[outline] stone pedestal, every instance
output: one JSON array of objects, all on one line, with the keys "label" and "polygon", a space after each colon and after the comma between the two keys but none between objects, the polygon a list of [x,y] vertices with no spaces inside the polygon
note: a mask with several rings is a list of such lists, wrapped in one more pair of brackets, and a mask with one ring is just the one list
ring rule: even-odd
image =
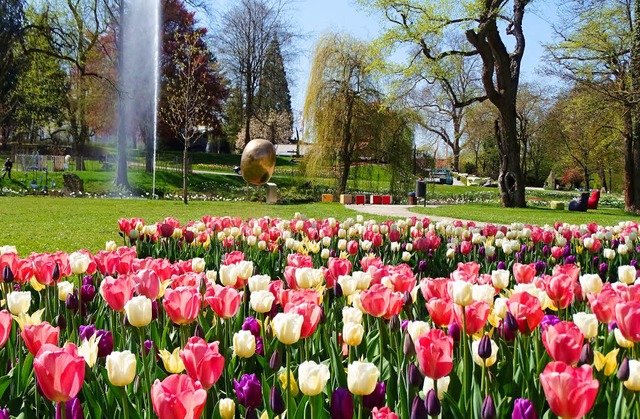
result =
[{"label": "stone pedestal", "polygon": [[269,203],[277,203],[279,199],[278,189],[276,184],[274,183],[267,183],[265,184],[266,190],[266,202]]},{"label": "stone pedestal", "polygon": [[346,205],[353,204],[353,196],[350,194],[341,194],[340,197],[340,203]]}]

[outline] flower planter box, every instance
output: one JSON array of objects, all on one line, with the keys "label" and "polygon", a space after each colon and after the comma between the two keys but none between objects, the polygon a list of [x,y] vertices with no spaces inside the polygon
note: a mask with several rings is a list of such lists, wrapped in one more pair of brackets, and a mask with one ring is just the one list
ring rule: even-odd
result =
[{"label": "flower planter box", "polygon": [[375,204],[377,205],[382,204],[382,196],[380,195],[371,195],[370,198],[370,202],[371,204]]},{"label": "flower planter box", "polygon": [[333,195],[331,194],[322,194],[322,202],[333,202]]},{"label": "flower planter box", "polygon": [[365,195],[356,195],[355,200],[355,204],[358,205],[365,205],[366,203],[366,199]]},{"label": "flower planter box", "polygon": [[350,194],[341,194],[340,197],[340,203],[346,205],[353,204],[353,196]]},{"label": "flower planter box", "polygon": [[392,203],[392,199],[391,195],[383,195],[382,198],[382,204],[387,205],[393,204]]}]

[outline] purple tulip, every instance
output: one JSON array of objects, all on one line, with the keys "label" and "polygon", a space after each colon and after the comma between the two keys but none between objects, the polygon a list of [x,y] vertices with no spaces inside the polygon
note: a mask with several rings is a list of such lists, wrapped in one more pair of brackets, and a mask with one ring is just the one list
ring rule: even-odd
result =
[{"label": "purple tulip", "polygon": [[608,268],[609,268],[607,263],[603,262],[604,263],[601,263],[599,267],[599,271],[601,275],[606,275],[607,271],[608,273]]},{"label": "purple tulip", "polygon": [[67,309],[73,311],[73,312],[77,311],[78,307],[78,298],[75,293],[75,290],[74,293],[72,293],[68,294],[66,299],[65,301],[65,305]]},{"label": "purple tulip", "polygon": [[432,388],[427,394],[424,402],[426,409],[427,414],[430,416],[438,416],[441,411],[441,404],[437,396],[437,395]]},{"label": "purple tulip", "polygon": [[618,328],[617,323],[616,321],[611,321],[608,325],[608,331],[613,333],[614,329]]},{"label": "purple tulip", "polygon": [[283,398],[281,392],[280,388],[276,385],[271,388],[270,393],[270,406],[274,413],[278,415],[282,414],[285,410],[285,406]]},{"label": "purple tulip", "polygon": [[152,320],[157,320],[159,313],[159,307],[157,300],[153,300],[152,303]]},{"label": "purple tulip", "polygon": [[448,333],[454,340],[455,341],[459,341],[461,329],[457,322],[454,321],[449,325],[448,329]]},{"label": "purple tulip", "polygon": [[172,225],[165,223],[164,223],[160,225],[160,232],[162,236],[166,238],[171,237],[174,231],[174,227]]},{"label": "purple tulip", "polygon": [[[634,259],[630,261],[630,265],[637,269],[638,269],[638,260]],[[637,247],[636,251],[639,253],[640,253],[640,249],[639,251]]]},{"label": "purple tulip", "polygon": [[401,326],[400,320],[398,316],[397,315],[393,315],[390,320],[389,323],[389,328],[391,332],[396,332],[400,330]]},{"label": "purple tulip", "polygon": [[514,401],[514,409],[512,415],[512,419],[537,419],[537,415],[534,407],[532,402],[527,399],[519,398]]},{"label": "purple tulip", "polygon": [[509,342],[513,341],[514,340],[516,335],[515,331],[512,331],[507,328],[505,324],[505,321],[501,321],[498,327],[497,331],[499,336]]},{"label": "purple tulip", "polygon": [[247,330],[251,332],[255,337],[259,337],[260,335],[260,325],[257,320],[253,317],[247,317],[244,322],[242,326],[242,330]]},{"label": "purple tulip", "polygon": [[367,410],[372,410],[376,407],[381,408],[385,406],[386,385],[383,381],[377,383],[375,389],[371,394],[363,396],[363,405]]},{"label": "purple tulip", "polygon": [[336,256],[336,252],[333,248],[331,251],[330,249],[330,257],[334,257]]},{"label": "purple tulip", "polygon": [[273,353],[270,359],[269,364],[270,369],[274,371],[278,371],[281,367],[282,363],[282,360],[279,351],[276,349]]},{"label": "purple tulip", "polygon": [[547,327],[552,326],[560,322],[560,320],[558,316],[550,314],[545,314],[540,324],[542,330],[544,331]]},{"label": "purple tulip", "polygon": [[[65,409],[66,415],[64,416],[68,419],[84,419],[84,414],[80,400],[75,396],[73,399],[65,403]],[[61,404],[57,402],[56,407],[56,411],[55,418],[60,419],[63,417],[61,409]]]},{"label": "purple tulip", "polygon": [[401,329],[403,333],[405,332],[408,325],[409,324],[409,320],[405,319],[404,318],[401,322]]},{"label": "purple tulip", "polygon": [[255,409],[261,405],[262,397],[262,387],[260,382],[256,375],[257,374],[244,374],[238,382],[235,378],[233,380],[237,398],[240,403],[248,409]]},{"label": "purple tulip", "polygon": [[9,410],[5,407],[5,408],[0,409],[0,419],[10,419],[10,414]]},{"label": "purple tulip", "polygon": [[83,287],[85,285],[94,285],[94,281],[93,276],[89,275],[87,275],[83,277],[82,283]]},{"label": "purple tulip", "polygon": [[499,261],[497,265],[497,269],[500,270],[506,270],[507,267],[505,262],[503,261]]},{"label": "purple tulip", "polygon": [[351,394],[348,389],[342,387],[338,387],[332,394],[331,398],[330,411],[330,415],[332,419],[352,419],[354,414],[354,403],[353,398]]},{"label": "purple tulip", "polygon": [[193,242],[195,238],[195,235],[193,231],[188,230],[184,230],[183,233],[183,237],[186,243],[190,243],[189,244]]},{"label": "purple tulip", "polygon": [[485,360],[491,357],[492,353],[492,349],[491,340],[489,336],[485,334],[481,339],[479,343],[478,350],[478,356],[483,359]]},{"label": "purple tulip", "polygon": [[512,315],[510,311],[507,311],[504,322],[505,327],[509,330],[509,331],[514,332],[518,331],[518,324],[516,318]]},{"label": "purple tulip", "polygon": [[93,301],[96,291],[94,286],[89,284],[85,285],[83,285],[80,292],[83,303]]},{"label": "purple tulip", "polygon": [[263,356],[264,354],[264,348],[263,341],[262,337],[255,337],[256,344],[256,348],[255,351],[258,355]]},{"label": "purple tulip", "polygon": [[415,354],[415,346],[411,337],[408,333],[405,333],[404,337],[403,346],[403,352],[406,357],[409,357]]},{"label": "purple tulip", "polygon": [[611,243],[611,247],[615,249],[616,248],[617,248],[620,242],[616,239],[613,239]]},{"label": "purple tulip", "polygon": [[536,270],[536,274],[539,275],[545,271],[547,266],[546,262],[542,261],[536,261],[534,265]]},{"label": "purple tulip", "polygon": [[84,339],[88,340],[96,333],[96,329],[94,325],[80,325],[79,328],[79,336],[80,340],[84,340]]},{"label": "purple tulip", "polygon": [[8,265],[5,265],[3,269],[2,276],[3,282],[8,283],[13,281],[14,279],[14,275],[12,271]]},{"label": "purple tulip", "polygon": [[418,367],[412,362],[409,365],[407,369],[407,381],[410,386],[419,388],[423,386],[424,378]]},{"label": "purple tulip", "polygon": [[481,418],[484,419],[496,419],[497,415],[494,403],[492,399],[491,395],[487,395],[483,402],[481,409]]},{"label": "purple tulip", "polygon": [[575,264],[576,262],[576,258],[574,255],[570,255],[566,257],[565,258],[564,264],[567,265]]},{"label": "purple tulip", "polygon": [[628,380],[630,375],[629,360],[626,356],[621,363],[618,369],[617,375],[618,379],[622,382]]},{"label": "purple tulip", "polygon": [[481,246],[480,248],[479,246],[478,253],[480,257],[484,257],[486,253],[486,250],[484,246]]},{"label": "purple tulip", "polygon": [[343,296],[343,293],[341,285],[337,282],[336,282],[333,289],[334,295],[337,298],[339,298]]},{"label": "purple tulip", "polygon": [[579,365],[587,364],[590,365],[594,362],[594,353],[593,349],[589,343],[587,342],[588,343],[584,343],[581,349],[580,357],[579,361]]},{"label": "purple tulip", "polygon": [[249,409],[248,408],[245,414],[245,419],[258,419],[258,416],[256,410],[252,408]]},{"label": "purple tulip", "polygon": [[61,314],[57,315],[56,324],[60,329],[61,330],[65,330],[67,326],[67,322],[65,316]]},{"label": "purple tulip", "polygon": [[592,264],[595,266],[599,265],[600,261],[599,263],[599,257],[597,256],[593,256],[592,260]]},{"label": "purple tulip", "polygon": [[419,419],[424,418],[428,415],[426,406],[424,401],[417,395],[413,398],[411,413],[411,419]]},{"label": "purple tulip", "polygon": [[520,262],[522,261],[523,256],[521,252],[516,252],[515,255],[515,261]]},{"label": "purple tulip", "polygon": [[99,339],[98,344],[98,357],[102,358],[108,356],[113,351],[114,345],[112,333],[109,331],[100,329],[96,331],[96,335]]},{"label": "purple tulip", "polygon": [[546,245],[544,245],[542,249],[542,252],[544,256],[549,256],[551,254],[551,250],[550,246]]},{"label": "purple tulip", "polygon": [[425,260],[420,260],[418,264],[418,271],[421,272],[425,272],[427,269],[427,261]]},{"label": "purple tulip", "polygon": [[57,262],[56,263],[52,273],[52,279],[56,281],[59,279],[60,279],[60,268]]},{"label": "purple tulip", "polygon": [[568,244],[563,247],[563,257],[567,257],[571,255],[571,246]]}]

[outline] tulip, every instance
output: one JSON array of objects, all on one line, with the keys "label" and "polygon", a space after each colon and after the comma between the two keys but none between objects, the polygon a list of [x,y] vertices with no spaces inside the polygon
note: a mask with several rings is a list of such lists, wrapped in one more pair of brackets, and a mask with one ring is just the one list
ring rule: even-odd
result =
[{"label": "tulip", "polygon": [[21,335],[25,345],[31,354],[35,356],[39,351],[43,345],[48,344],[57,345],[59,337],[59,327],[53,327],[47,322],[43,322],[37,325],[27,324],[22,330]]},{"label": "tulip", "polygon": [[507,327],[512,327],[508,324],[509,318],[509,313],[516,320],[518,329],[524,334],[529,334],[538,326],[544,316],[544,312],[542,311],[539,299],[527,292],[520,292],[512,295],[509,300],[508,305],[509,311],[505,319],[507,322]]},{"label": "tulip", "polygon": [[78,354],[84,358],[87,364],[91,368],[96,363],[98,356],[98,345],[99,337],[95,334],[88,339],[83,339],[82,343],[78,348]]},{"label": "tulip", "polygon": [[636,360],[629,360],[628,363],[629,374],[627,379],[623,383],[626,388],[632,391],[636,392],[640,391],[640,361]]},{"label": "tulip", "polygon": [[114,351],[106,357],[106,367],[109,381],[112,385],[120,387],[130,384],[134,379],[136,375],[136,356],[128,350],[123,351]]},{"label": "tulip", "polygon": [[481,340],[472,342],[472,355],[474,362],[478,365],[482,366],[483,364],[487,367],[493,366],[497,360],[498,345],[494,340],[490,339],[488,335],[484,335]]},{"label": "tulip", "polygon": [[79,392],[83,383],[85,374],[85,362],[83,358],[78,355],[76,346],[69,342],[63,349],[51,344],[46,344],[41,347],[34,359],[33,366],[37,382],[44,396],[48,399],[54,402],[67,402],[73,399]]},{"label": "tulip", "polygon": [[224,319],[227,319],[235,316],[239,308],[241,300],[241,294],[235,289],[231,287],[226,287],[218,285],[213,285],[212,287],[207,289],[205,299],[217,316]]},{"label": "tulip", "polygon": [[220,415],[222,419],[233,419],[235,416],[235,403],[232,399],[228,398],[224,398],[219,401],[218,407]]},{"label": "tulip", "polygon": [[31,292],[27,291],[23,292],[19,291],[14,291],[9,293],[6,297],[6,301],[8,310],[15,316],[19,316],[28,312],[30,307],[31,301]]},{"label": "tulip", "polygon": [[237,398],[240,403],[248,409],[256,409],[261,405],[262,399],[262,387],[260,382],[256,375],[257,374],[244,374],[238,382],[234,377],[233,383]]},{"label": "tulip", "polygon": [[[475,301],[470,304],[463,306],[458,305],[454,306],[454,311],[456,322],[460,325],[465,325],[465,330],[466,334],[471,335],[475,334],[485,326],[491,310],[489,304],[483,301]],[[463,317],[463,311],[464,310],[465,314]]]},{"label": "tulip", "polygon": [[260,335],[260,329],[261,327],[259,322],[253,317],[247,317],[244,321],[241,329],[250,331],[256,338],[261,336]]},{"label": "tulip", "polygon": [[364,396],[370,394],[375,390],[377,381],[379,377],[380,373],[377,367],[373,363],[365,362],[355,361],[348,365],[347,374],[347,381],[349,390],[352,394]]},{"label": "tulip", "polygon": [[58,297],[60,301],[66,301],[67,297],[69,294],[73,294],[74,290],[74,284],[70,282],[66,281],[61,281],[57,284],[58,292]]},{"label": "tulip", "polygon": [[358,323],[358,324],[362,323],[362,311],[354,307],[345,306],[347,307],[343,307],[342,312],[343,321],[346,323]]},{"label": "tulip", "polygon": [[300,334],[300,338],[306,338],[311,336],[315,331],[319,323],[323,313],[319,305],[314,302],[306,302],[299,304],[287,303],[284,308],[284,313],[296,313],[303,316],[303,323]]},{"label": "tulip", "polygon": [[10,313],[6,310],[2,310],[0,313],[0,348],[4,347],[4,346],[8,339],[11,333],[13,319]]},{"label": "tulip", "polygon": [[371,411],[372,415],[372,419],[398,419],[398,415],[393,412],[389,407],[385,406],[386,407],[380,408],[380,409],[376,407]]},{"label": "tulip", "polygon": [[498,289],[506,289],[509,285],[510,279],[510,275],[509,271],[505,270],[494,270],[491,274],[492,285]]},{"label": "tulip", "polygon": [[167,289],[164,294],[163,299],[163,305],[167,314],[172,321],[177,324],[182,325],[191,323],[197,319],[202,302],[202,296],[196,287],[181,286],[174,289]]},{"label": "tulip", "polygon": [[86,273],[88,269],[91,262],[90,256],[88,254],[81,252],[75,252],[69,255],[69,264],[71,268],[71,272],[74,274],[81,274]]},{"label": "tulip", "polygon": [[[64,404],[65,413],[64,417],[67,419],[84,419],[84,413],[82,409],[82,405],[80,401],[77,396]],[[63,419],[62,408],[62,404],[57,402],[56,406],[56,410],[55,419]]]},{"label": "tulip", "polygon": [[604,369],[605,376],[611,376],[615,372],[618,365],[617,362],[617,356],[619,352],[619,349],[614,349],[605,355],[598,351],[594,351],[594,365],[597,371],[600,371]]},{"label": "tulip", "polygon": [[623,265],[618,267],[617,272],[619,281],[629,285],[634,283],[636,279],[637,272],[635,267],[630,265]]},{"label": "tulip", "polygon": [[309,396],[316,396],[322,392],[330,376],[329,370],[327,366],[323,364],[318,364],[312,361],[306,361],[299,365],[298,370],[299,388],[302,393]]},{"label": "tulip", "polygon": [[233,346],[234,354],[242,358],[249,358],[255,354],[256,350],[256,338],[250,331],[242,330],[234,334],[233,339]]},{"label": "tulip", "polygon": [[461,280],[455,280],[450,283],[451,289],[450,293],[455,304],[461,306],[465,306],[469,305],[473,302],[472,291],[472,283]]},{"label": "tulip", "polygon": [[199,418],[203,412],[207,397],[207,394],[200,383],[183,374],[179,375],[175,374],[169,376],[162,381],[156,379],[151,389],[151,398],[154,411],[160,419],[176,419],[178,418],[191,419]]},{"label": "tulip", "polygon": [[495,406],[492,398],[491,395],[487,395],[483,402],[481,409],[481,418],[484,419],[496,419],[497,416]]},{"label": "tulip", "polygon": [[115,311],[119,312],[123,311],[126,303],[132,298],[134,290],[134,282],[128,276],[121,276],[116,279],[109,277],[104,278],[100,287],[100,293],[110,307]]},{"label": "tulip", "polygon": [[591,339],[596,337],[598,333],[598,321],[595,314],[593,314],[582,312],[573,314],[573,321],[579,328],[583,334],[585,339]]},{"label": "tulip", "polygon": [[625,338],[619,328],[615,328],[613,331],[616,342],[620,347],[630,349],[628,348],[633,348],[634,344],[634,342]]},{"label": "tulip", "polygon": [[369,395],[363,396],[363,405],[366,409],[371,411],[375,408],[380,408],[384,407],[385,403],[386,389],[386,384],[383,382],[378,382],[373,392]]},{"label": "tulip", "polygon": [[288,380],[285,372],[280,373],[278,377],[283,391],[287,390],[288,386],[290,386],[290,395],[294,397],[298,396],[299,390],[298,385],[295,379],[293,371],[289,371],[289,378]]},{"label": "tulip", "polygon": [[[424,403],[426,412],[426,414],[430,416],[435,417],[439,416],[441,411],[441,403],[434,390],[430,389],[426,394]],[[414,406],[416,401],[414,397]],[[417,395],[416,398],[420,398]]]},{"label": "tulip", "polygon": [[249,289],[251,293],[261,290],[268,290],[269,283],[271,282],[271,277],[268,275],[253,275],[248,280]]},{"label": "tulip", "polygon": [[272,386],[270,392],[270,397],[269,402],[270,406],[274,413],[278,415],[282,414],[286,410],[284,402],[280,388],[277,386]]},{"label": "tulip", "polygon": [[553,413],[558,416],[566,418],[580,418],[586,415],[591,409],[598,391],[599,385],[598,380],[594,379],[591,367],[587,365],[583,365],[580,367],[573,367],[563,362],[554,361],[549,363],[540,375],[540,379],[545,395]]},{"label": "tulip", "polygon": [[180,347],[177,347],[171,352],[165,349],[159,350],[159,355],[163,362],[166,371],[172,374],[178,374],[184,371],[185,367],[183,362],[180,356]]},{"label": "tulip", "polygon": [[304,318],[302,315],[294,313],[278,313],[273,319],[272,323],[271,323],[274,333],[279,341],[288,345],[296,343],[300,338],[302,326],[304,322]]},{"label": "tulip", "polygon": [[126,313],[128,322],[135,327],[143,327],[149,324],[152,319],[152,304],[151,300],[144,296],[137,296],[132,298],[125,304],[124,309]]},{"label": "tulip", "polygon": [[632,342],[640,342],[640,301],[630,301],[628,302],[622,302],[616,305],[615,310],[615,316],[618,327],[624,338]]},{"label": "tulip", "polygon": [[332,394],[331,398],[330,411],[330,415],[332,419],[352,419],[354,414],[354,403],[353,398],[350,392],[346,389],[342,387],[338,387]]},{"label": "tulip", "polygon": [[[443,401],[444,395],[448,390],[450,382],[450,377],[448,376],[437,379],[437,398]],[[430,378],[425,378],[423,386],[423,393],[426,394],[431,390],[434,390],[434,380]]]},{"label": "tulip", "polygon": [[348,322],[343,324],[343,328],[342,337],[344,342],[349,346],[359,346],[362,340],[364,333],[364,327],[360,324]]},{"label": "tulip", "polygon": [[598,274],[585,274],[580,277],[580,283],[582,290],[583,294],[597,294],[601,292],[603,285],[602,280]]},{"label": "tulip", "polygon": [[577,364],[579,360],[584,337],[579,328],[573,322],[560,322],[545,329],[542,334],[542,341],[549,355],[556,361],[560,361],[572,365]]},{"label": "tulip", "polygon": [[415,387],[421,387],[423,384],[424,378],[418,367],[414,363],[410,363],[407,368],[407,382],[410,386]]},{"label": "tulip", "polygon": [[433,329],[422,335],[414,342],[421,371],[425,376],[433,379],[437,379],[448,375],[453,367],[453,362],[452,358],[453,352],[453,339],[445,334],[441,329]]},{"label": "tulip", "polygon": [[630,376],[630,368],[629,363],[630,361],[626,356],[621,363],[618,369],[617,376],[619,380],[624,382],[628,380]]},{"label": "tulip", "polygon": [[222,265],[217,273],[221,283],[225,286],[231,286],[231,287],[235,286],[238,281],[238,271],[235,265]]},{"label": "tulip", "polygon": [[202,258],[193,258],[191,262],[191,267],[193,272],[199,273],[204,272],[206,268],[206,264],[204,259]]},{"label": "tulip", "polygon": [[199,381],[204,389],[207,390],[213,386],[218,380],[222,374],[224,366],[225,360],[218,350],[218,342],[208,343],[203,339],[194,335],[188,341],[184,349],[180,351],[180,356],[184,364],[188,375],[194,380]]},{"label": "tulip", "polygon": [[418,339],[419,336],[429,331],[431,328],[427,322],[419,321],[409,321],[406,327],[406,331],[414,342]]},{"label": "tulip", "polygon": [[537,415],[534,407],[532,402],[527,399],[519,398],[514,401],[514,409],[512,415],[512,419],[537,419]]},{"label": "tulip", "polygon": [[274,295],[268,290],[259,290],[251,293],[250,300],[250,304],[252,309],[258,313],[266,313],[270,311],[272,307],[273,303],[275,299]]}]

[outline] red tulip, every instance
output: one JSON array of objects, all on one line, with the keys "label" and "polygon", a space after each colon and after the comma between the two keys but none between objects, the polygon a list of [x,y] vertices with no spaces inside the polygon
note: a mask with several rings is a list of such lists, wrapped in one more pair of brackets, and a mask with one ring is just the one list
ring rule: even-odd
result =
[{"label": "red tulip", "polygon": [[[328,259],[327,268],[328,266],[328,271],[324,278],[327,280],[327,287],[332,288],[339,277],[339,276],[350,275],[352,268],[352,264],[348,259],[344,258],[337,258],[333,257]],[[363,270],[367,271],[366,270],[363,266]]]},{"label": "red tulip", "polygon": [[32,265],[33,273],[36,279],[40,284],[49,286],[54,283],[53,273],[56,265],[56,261],[52,254],[43,253],[45,254],[36,254],[31,257],[31,261]]},{"label": "red tulip", "polygon": [[592,407],[598,392],[599,384],[598,380],[593,379],[592,368],[588,365],[583,365],[580,367],[573,367],[562,362],[555,361],[548,364],[540,375],[540,379],[545,395],[553,413],[558,416],[564,418],[580,418],[586,415]]},{"label": "red tulip", "polygon": [[135,289],[137,295],[142,295],[153,301],[157,299],[160,292],[161,283],[160,279],[155,271],[148,269],[141,269],[135,273],[132,277],[136,284]]},{"label": "red tulip", "polygon": [[179,287],[175,289],[170,288],[165,291],[163,301],[163,305],[168,316],[174,323],[182,325],[191,323],[197,319],[202,303],[202,296],[197,288],[193,287]]},{"label": "red tulip", "polygon": [[2,310],[0,313],[0,349],[4,346],[10,335],[12,327],[12,321],[13,319],[11,313],[6,310]]},{"label": "red tulip", "polygon": [[106,277],[102,282],[100,288],[100,293],[109,306],[115,311],[122,312],[126,303],[133,297],[134,287],[135,285],[133,280],[127,276],[119,276],[117,279],[112,277]]},{"label": "red tulip", "polygon": [[241,294],[234,288],[221,286],[216,284],[208,288],[205,295],[205,299],[217,316],[224,319],[227,319],[235,316],[239,308],[241,300]]},{"label": "red tulip", "polygon": [[520,292],[512,295],[508,302],[508,308],[510,312],[516,320],[518,324],[518,328],[521,333],[528,334],[538,326],[544,317],[544,313],[541,309],[541,305],[538,298],[526,292]]},{"label": "red tulip", "polygon": [[80,390],[84,381],[85,371],[85,362],[84,358],[78,355],[76,345],[72,343],[67,343],[64,348],[60,348],[52,344],[46,344],[41,347],[34,359],[33,366],[37,381],[44,396],[48,399],[54,402],[67,402],[74,398]]},{"label": "red tulip", "polygon": [[617,305],[615,309],[616,321],[622,335],[628,340],[635,342],[640,342],[640,301],[630,301],[628,302],[622,302]]},{"label": "red tulip", "polygon": [[43,345],[48,344],[58,345],[60,327],[52,327],[48,322],[44,322],[37,325],[28,324],[24,326],[21,335],[26,347],[32,355],[36,355]]},{"label": "red tulip", "polygon": [[600,322],[607,324],[615,319],[615,307],[621,300],[617,293],[613,289],[610,283],[605,283],[602,290],[599,294],[588,294],[587,296],[591,310]]},{"label": "red tulip", "polygon": [[445,298],[450,299],[449,289],[449,285],[448,285],[451,280],[448,278],[424,278],[420,283],[421,291],[426,301],[436,298],[440,299]]},{"label": "red tulip", "polygon": [[453,302],[448,298],[432,298],[426,303],[426,307],[432,320],[436,326],[441,327],[447,327],[454,321]]},{"label": "red tulip", "polygon": [[[454,310],[456,322],[461,326],[463,325],[466,319],[466,325],[465,329],[467,334],[470,335],[474,334],[483,328],[486,323],[491,310],[490,305],[483,301],[474,301],[473,303],[467,306],[463,307],[456,304],[454,306]],[[465,311],[465,318],[463,318],[463,308]]]},{"label": "red tulip", "polygon": [[448,375],[451,371],[453,367],[452,355],[453,353],[453,341],[452,337],[448,336],[440,329],[432,329],[427,332],[419,336],[414,343],[420,368],[423,374],[428,377],[435,380]]},{"label": "red tulip", "polygon": [[358,242],[354,240],[350,240],[347,244],[346,248],[347,252],[351,255],[355,255],[358,251]]},{"label": "red tulip", "polygon": [[532,282],[534,277],[536,273],[535,264],[533,263],[528,264],[514,263],[513,266],[513,274],[515,279],[517,283],[522,284],[527,284]]},{"label": "red tulip", "polygon": [[406,264],[400,264],[402,265],[395,266],[390,269],[390,280],[393,285],[395,292],[403,293],[407,291],[411,292],[416,284],[416,279],[411,268]]},{"label": "red tulip", "polygon": [[545,278],[545,289],[549,298],[554,302],[558,309],[564,309],[570,305],[574,296],[574,285],[576,282],[568,275],[560,273]]},{"label": "red tulip", "polygon": [[183,361],[187,373],[191,378],[200,382],[205,390],[207,390],[216,383],[222,374],[225,360],[218,350],[219,342],[208,343],[203,339],[194,335],[188,341],[184,349],[180,351],[180,356]]},{"label": "red tulip", "polygon": [[188,376],[183,374],[174,374],[169,376],[162,381],[156,379],[151,389],[151,398],[154,411],[160,419],[192,419],[199,418],[203,412],[207,397],[207,393],[203,388],[200,382],[194,380]]},{"label": "red tulip", "polygon": [[317,304],[306,302],[302,304],[294,304],[290,303],[285,306],[284,310],[285,314],[291,312],[302,315],[304,319],[301,331],[300,338],[306,338],[311,336],[315,331],[319,323],[322,313],[322,309]]},{"label": "red tulip", "polygon": [[375,317],[382,317],[387,311],[392,292],[389,288],[381,284],[371,286],[368,290],[361,291],[360,296],[362,306],[367,313]]},{"label": "red tulip", "polygon": [[548,353],[554,361],[560,361],[570,365],[575,365],[579,361],[584,338],[583,334],[575,323],[563,321],[556,324],[546,327],[542,334],[542,341]]}]

